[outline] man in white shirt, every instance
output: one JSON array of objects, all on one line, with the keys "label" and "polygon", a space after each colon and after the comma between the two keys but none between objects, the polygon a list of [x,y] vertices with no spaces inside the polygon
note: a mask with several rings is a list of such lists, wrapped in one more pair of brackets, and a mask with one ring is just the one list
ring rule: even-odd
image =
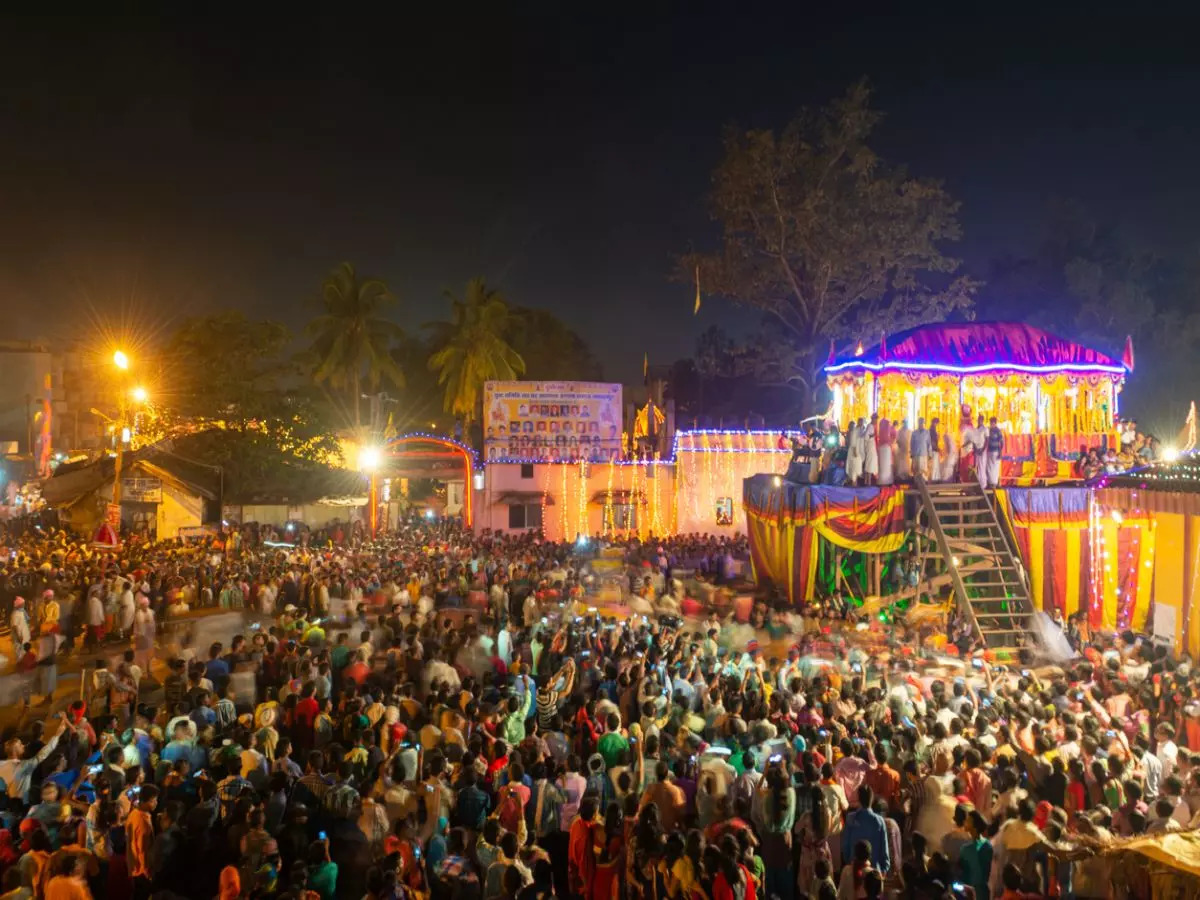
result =
[{"label": "man in white shirt", "polygon": [[1174,727],[1170,723],[1164,722],[1158,725],[1155,730],[1156,748],[1155,755],[1161,764],[1162,771],[1161,777],[1165,779],[1175,773],[1178,757],[1178,748],[1173,739],[1175,735]]},{"label": "man in white shirt", "polygon": [[497,638],[497,655],[507,666],[511,664],[512,655],[512,635],[507,625],[500,629]]},{"label": "man in white shirt", "polygon": [[1160,790],[1162,774],[1162,765],[1157,756],[1148,752],[1149,742],[1143,735],[1139,735],[1134,739],[1133,754],[1143,772],[1144,790],[1144,799],[1148,805],[1154,803]]},{"label": "man in white shirt", "polygon": [[57,730],[47,740],[39,752],[32,759],[23,759],[26,745],[18,738],[13,738],[5,744],[6,758],[0,762],[0,778],[8,788],[8,797],[25,801],[30,788],[32,776],[36,768],[54,751],[62,734],[66,729],[67,723],[62,713],[55,714],[59,720]]}]

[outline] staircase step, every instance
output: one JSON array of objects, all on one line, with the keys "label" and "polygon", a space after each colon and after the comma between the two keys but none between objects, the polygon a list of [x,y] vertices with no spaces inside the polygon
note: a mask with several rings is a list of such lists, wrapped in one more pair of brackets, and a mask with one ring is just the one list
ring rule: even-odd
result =
[{"label": "staircase step", "polygon": [[986,647],[999,653],[1015,653],[1037,636],[1031,637],[1032,604],[1024,580],[1023,570],[994,507],[994,498],[984,492],[977,482],[930,485],[918,476],[915,483],[926,509],[927,525],[923,534],[933,538],[937,553],[923,553],[922,558],[936,557],[954,574],[953,583],[959,609],[969,616],[976,633]]}]

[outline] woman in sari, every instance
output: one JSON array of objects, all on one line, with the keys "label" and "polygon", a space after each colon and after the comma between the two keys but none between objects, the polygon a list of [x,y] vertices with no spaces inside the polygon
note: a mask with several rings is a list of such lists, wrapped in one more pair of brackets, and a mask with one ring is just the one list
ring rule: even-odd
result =
[{"label": "woman in sari", "polygon": [[618,900],[622,895],[622,877],[624,866],[625,832],[622,813],[617,803],[613,802],[608,805],[603,826],[603,845],[594,855],[590,872],[585,860],[585,883],[588,888],[587,900]]},{"label": "woman in sari", "polygon": [[823,860],[832,866],[828,836],[831,824],[831,813],[825,797],[825,792],[818,784],[808,788],[810,795],[810,810],[797,817],[794,826],[794,846],[797,859],[796,870],[797,877],[796,882],[802,892],[807,892],[815,877],[815,868],[818,861]]}]

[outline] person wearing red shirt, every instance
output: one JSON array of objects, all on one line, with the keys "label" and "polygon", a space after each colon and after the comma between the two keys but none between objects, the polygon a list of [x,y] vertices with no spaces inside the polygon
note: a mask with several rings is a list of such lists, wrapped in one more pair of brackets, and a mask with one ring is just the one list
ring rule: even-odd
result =
[{"label": "person wearing red shirt", "polygon": [[299,750],[306,751],[313,747],[315,736],[315,722],[320,710],[319,704],[315,698],[315,683],[309,681],[302,689],[301,696],[292,713],[292,721],[296,746]]},{"label": "person wearing red shirt", "polygon": [[344,678],[350,678],[357,686],[361,687],[370,673],[370,669],[365,660],[361,652],[355,654],[354,660],[343,670],[342,674]]},{"label": "person wearing red shirt", "polygon": [[970,803],[978,810],[990,810],[992,803],[992,783],[990,778],[982,768],[982,757],[979,751],[973,747],[966,751],[964,758],[965,768],[959,775],[965,793]]},{"label": "person wearing red shirt", "polygon": [[716,877],[713,882],[713,900],[755,900],[756,896],[755,882],[749,870],[729,854],[722,854]]}]

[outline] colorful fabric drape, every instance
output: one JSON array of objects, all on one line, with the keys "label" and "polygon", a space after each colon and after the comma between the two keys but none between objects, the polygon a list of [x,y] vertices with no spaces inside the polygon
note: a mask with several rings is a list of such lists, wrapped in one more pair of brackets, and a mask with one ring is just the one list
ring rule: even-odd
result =
[{"label": "colorful fabric drape", "polygon": [[1096,491],[1080,487],[1012,488],[997,490],[1000,505],[1009,522],[1028,573],[1034,608],[1049,610],[1057,607],[1066,617],[1084,609],[1092,628],[1143,630],[1150,612],[1153,595],[1153,565],[1157,525],[1153,516],[1145,511],[1122,509],[1098,499]]},{"label": "colorful fabric drape", "polygon": [[797,602],[812,599],[814,594],[818,557],[816,540],[818,536],[846,549],[870,553],[894,552],[902,546],[907,535],[904,506],[904,490],[900,488],[850,488],[791,483],[770,475],[757,475],[743,481],[743,502],[746,512],[752,563],[756,580],[769,579],[786,590],[790,600]]}]

